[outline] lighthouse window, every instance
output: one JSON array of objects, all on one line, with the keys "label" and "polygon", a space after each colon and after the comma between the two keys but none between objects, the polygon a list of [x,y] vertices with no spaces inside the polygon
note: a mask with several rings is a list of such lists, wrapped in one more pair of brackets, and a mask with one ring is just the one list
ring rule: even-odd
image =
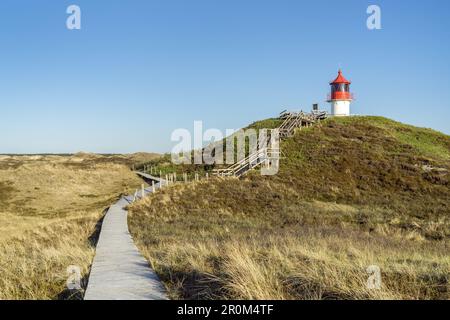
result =
[{"label": "lighthouse window", "polygon": [[332,87],[332,92],[350,92],[350,86],[351,85],[342,83],[340,84],[333,84]]}]

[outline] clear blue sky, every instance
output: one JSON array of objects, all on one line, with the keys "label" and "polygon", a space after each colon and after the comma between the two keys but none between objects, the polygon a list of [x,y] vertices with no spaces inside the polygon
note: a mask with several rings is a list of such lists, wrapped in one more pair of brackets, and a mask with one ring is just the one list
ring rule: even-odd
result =
[{"label": "clear blue sky", "polygon": [[[197,0],[107,0],[1,0],[0,5],[0,153],[58,153],[83,151],[104,153],[146,151],[166,152],[173,147],[169,134],[176,128],[192,128],[194,120],[203,120],[205,128],[239,128],[255,120],[277,115],[283,109],[310,109],[311,103],[320,102],[322,107],[330,109],[325,100],[329,89],[328,82],[334,78],[339,65],[352,83],[357,100],[352,105],[352,113],[385,116],[397,120],[450,133],[450,1],[350,0],[331,1]],[[82,12],[82,29],[77,31],[66,30],[66,8],[71,4],[80,5]],[[382,10],[382,30],[369,31],[366,26],[368,4],[378,4]]]}]

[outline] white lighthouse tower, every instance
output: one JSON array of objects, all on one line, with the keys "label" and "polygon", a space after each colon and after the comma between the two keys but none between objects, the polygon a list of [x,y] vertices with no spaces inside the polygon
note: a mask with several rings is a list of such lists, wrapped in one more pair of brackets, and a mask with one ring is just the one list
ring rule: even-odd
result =
[{"label": "white lighthouse tower", "polygon": [[328,97],[328,100],[331,104],[331,115],[336,116],[350,116],[350,104],[353,99],[353,95],[350,91],[350,86],[351,82],[345,79],[343,75],[341,70],[339,70],[337,78],[332,82],[330,83],[331,89],[331,93]]}]

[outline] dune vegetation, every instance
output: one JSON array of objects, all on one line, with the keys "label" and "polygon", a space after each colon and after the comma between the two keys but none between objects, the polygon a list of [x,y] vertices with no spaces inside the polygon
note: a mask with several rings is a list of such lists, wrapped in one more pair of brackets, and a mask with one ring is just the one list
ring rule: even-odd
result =
[{"label": "dune vegetation", "polygon": [[[0,156],[0,299],[77,299],[82,297],[83,292],[66,290],[67,268],[72,265],[80,267],[83,285],[86,285],[86,280],[95,250],[95,245],[102,216],[106,208],[123,193],[128,193],[140,186],[142,182],[130,171],[129,166],[135,162],[134,156],[105,156],[85,154],[80,153],[72,156],[37,155],[33,156]],[[143,155],[136,155],[138,161],[142,161]],[[153,158],[148,156],[145,161]]]},{"label": "dune vegetation", "polygon": [[[129,224],[135,240],[168,289],[171,298],[179,299],[449,299],[450,245],[450,194],[449,181],[450,159],[450,137],[432,130],[413,127],[378,117],[331,118],[311,128],[300,130],[280,144],[283,155],[279,173],[274,176],[261,176],[257,170],[240,179],[212,179],[186,184],[175,184],[130,206]],[[374,265],[381,269],[381,288],[366,286],[369,276],[367,268]],[[251,127],[277,126],[277,120],[254,123]]]}]

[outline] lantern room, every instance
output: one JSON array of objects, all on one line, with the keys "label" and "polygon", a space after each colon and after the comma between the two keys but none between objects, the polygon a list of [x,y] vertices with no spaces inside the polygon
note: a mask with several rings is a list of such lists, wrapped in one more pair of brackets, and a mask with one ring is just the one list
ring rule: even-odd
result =
[{"label": "lantern room", "polygon": [[343,75],[341,70],[339,70],[338,75],[336,79],[330,83],[331,88],[331,92],[329,96],[327,101],[331,103],[331,114],[334,116],[350,116],[350,104],[353,99],[353,95],[350,91],[350,86],[351,82],[346,79]]}]

